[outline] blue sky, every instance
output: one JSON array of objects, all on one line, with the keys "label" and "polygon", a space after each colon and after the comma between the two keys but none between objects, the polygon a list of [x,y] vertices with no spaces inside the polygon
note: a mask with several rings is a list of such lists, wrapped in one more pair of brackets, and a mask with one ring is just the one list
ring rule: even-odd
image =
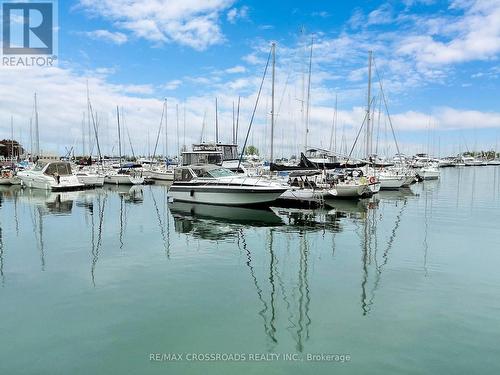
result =
[{"label": "blue sky", "polygon": [[[101,140],[108,152],[115,149],[113,109],[118,105],[123,107],[130,132],[139,149],[146,152],[158,128],[163,98],[168,97],[169,150],[184,142],[184,107],[186,112],[186,144],[199,140],[204,117],[206,124],[203,139],[213,139],[214,101],[218,96],[223,139],[228,140],[232,121],[232,103],[242,96],[242,124],[246,129],[271,41],[277,42],[276,106],[280,103],[275,141],[281,154],[294,153],[304,145],[304,123],[300,103],[305,94],[302,84],[310,40],[314,38],[311,87],[310,144],[329,147],[335,95],[338,99],[337,143],[350,143],[363,120],[366,95],[368,50],[373,50],[378,72],[381,76],[395,128],[404,152],[453,153],[465,149],[494,147],[500,137],[500,111],[498,107],[500,35],[500,0],[328,1],[142,0],[59,0],[59,67],[51,69],[26,69],[0,68],[0,84],[11,89],[0,93],[0,131],[8,137],[10,117],[15,117],[16,133],[28,143],[33,92],[40,95],[41,141],[46,150],[61,152],[67,146],[81,147],[81,119],[86,107],[85,86],[88,79],[94,108],[102,114]],[[265,83],[252,138],[265,155],[269,146],[270,78]],[[376,124],[380,148],[389,154],[396,151],[385,132],[388,117],[383,112]],[[375,73],[372,93],[379,104],[380,85]],[[181,136],[177,137],[175,105],[179,105]]]}]

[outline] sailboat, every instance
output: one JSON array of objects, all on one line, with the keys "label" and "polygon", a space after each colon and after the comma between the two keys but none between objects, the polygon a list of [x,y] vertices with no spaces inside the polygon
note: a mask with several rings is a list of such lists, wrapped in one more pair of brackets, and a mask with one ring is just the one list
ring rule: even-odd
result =
[{"label": "sailboat", "polygon": [[122,163],[121,146],[120,116],[118,106],[117,109],[117,124],[118,132],[119,154],[119,168],[116,170],[111,170],[107,172],[104,178],[104,182],[108,184],[123,185],[139,185],[144,183],[144,177],[140,174],[135,172],[130,168],[126,169]]},{"label": "sailboat", "polygon": [[165,99],[163,106],[162,114],[160,124],[158,131],[156,142],[153,154],[153,159],[155,158],[158,142],[162,127],[163,123],[163,119],[165,118],[165,165],[158,165],[154,166],[151,162],[149,168],[147,171],[148,178],[159,181],[173,181],[174,177],[173,170],[168,168],[168,138],[167,127],[168,123],[167,110],[167,99]]}]

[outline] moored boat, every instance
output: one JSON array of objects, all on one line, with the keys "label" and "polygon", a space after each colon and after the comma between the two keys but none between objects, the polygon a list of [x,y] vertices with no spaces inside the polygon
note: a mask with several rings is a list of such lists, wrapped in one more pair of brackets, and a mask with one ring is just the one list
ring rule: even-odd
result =
[{"label": "moored boat", "polygon": [[79,181],[77,177],[72,174],[71,166],[69,162],[61,161],[44,163],[46,162],[39,161],[32,169],[18,172],[17,176],[20,178],[22,185],[29,188],[33,188],[57,191],[82,189],[85,185]]},{"label": "moored boat", "polygon": [[174,201],[234,206],[242,206],[268,203],[274,201],[288,189],[288,187],[261,177],[249,177],[236,174],[227,169],[214,165],[198,165],[178,167],[174,171],[174,181],[169,190],[169,198]]}]

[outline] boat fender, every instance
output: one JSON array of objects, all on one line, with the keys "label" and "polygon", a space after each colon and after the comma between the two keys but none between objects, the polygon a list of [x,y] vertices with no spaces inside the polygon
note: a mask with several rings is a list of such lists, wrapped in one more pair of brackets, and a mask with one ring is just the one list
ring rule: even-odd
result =
[{"label": "boat fender", "polygon": [[190,193],[190,197],[194,197],[194,190],[191,190]]},{"label": "boat fender", "polygon": [[369,179],[370,184],[374,184],[376,181],[375,177],[373,176],[372,175]]}]

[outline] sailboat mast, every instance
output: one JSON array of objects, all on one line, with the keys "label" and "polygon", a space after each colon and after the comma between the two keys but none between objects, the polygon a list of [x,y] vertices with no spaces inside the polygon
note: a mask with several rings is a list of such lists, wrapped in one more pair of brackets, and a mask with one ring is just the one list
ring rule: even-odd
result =
[{"label": "sailboat mast", "polygon": [[305,144],[305,150],[307,150],[308,146],[309,121],[310,103],[311,80],[312,62],[313,45],[314,41],[313,37],[311,37],[311,43],[309,61],[308,82],[307,94],[306,113],[306,123]]},{"label": "sailboat mast", "polygon": [[116,107],[117,113],[117,126],[118,130],[119,154],[119,163],[121,169],[122,156],[121,151],[121,138],[120,121],[120,117],[119,110],[118,106]]},{"label": "sailboat mast", "polygon": [[239,95],[238,100],[237,110],[236,121],[235,139],[235,142],[233,143],[237,144],[238,142],[238,135],[239,121],[240,105],[240,101],[241,97]]},{"label": "sailboat mast", "polygon": [[275,57],[276,43],[272,42],[272,86],[271,97],[272,95],[271,104],[271,129],[270,152],[270,162],[272,163],[274,159],[274,124],[275,118],[274,120],[275,108]]},{"label": "sailboat mast", "polygon": [[234,102],[233,100],[232,107],[232,143],[235,144],[235,107]]},{"label": "sailboat mast", "polygon": [[39,133],[39,128],[37,102],[37,95],[35,91],[34,98],[35,120],[35,156],[39,158],[40,152]]},{"label": "sailboat mast", "polygon": [[32,157],[33,155],[33,123],[32,125],[33,120],[31,116],[30,118],[29,126],[30,136],[30,153]]},{"label": "sailboat mast", "polygon": [[85,156],[85,112],[83,112],[82,121],[82,157]]},{"label": "sailboat mast", "polygon": [[330,139],[329,148],[330,151],[336,151],[336,135],[337,115],[337,93],[335,96],[335,104],[334,113],[332,121],[332,126]]},{"label": "sailboat mast", "polygon": [[369,51],[368,62],[368,81],[367,104],[367,125],[365,130],[366,134],[365,133],[366,147],[365,154],[366,158],[368,158],[370,154],[371,150],[370,149],[370,127],[371,105],[371,86],[372,64],[372,51]]},{"label": "sailboat mast", "polygon": [[215,99],[215,133],[216,131],[215,138],[215,143],[217,144],[219,143],[218,118],[218,105],[217,96]]},{"label": "sailboat mast", "polygon": [[11,114],[11,159],[13,162],[14,158],[14,139],[13,122],[13,117]]},{"label": "sailboat mast", "polygon": [[176,124],[177,142],[177,151],[178,161],[179,163],[180,156],[179,131],[179,111],[178,104],[176,104]]},{"label": "sailboat mast", "polygon": [[168,108],[168,101],[166,98],[164,103],[165,109],[165,152],[166,164],[168,168],[168,166],[168,124],[168,116],[167,112]]},{"label": "sailboat mast", "polygon": [[187,151],[186,148],[186,108],[184,103],[183,110],[183,146],[182,151]]}]

